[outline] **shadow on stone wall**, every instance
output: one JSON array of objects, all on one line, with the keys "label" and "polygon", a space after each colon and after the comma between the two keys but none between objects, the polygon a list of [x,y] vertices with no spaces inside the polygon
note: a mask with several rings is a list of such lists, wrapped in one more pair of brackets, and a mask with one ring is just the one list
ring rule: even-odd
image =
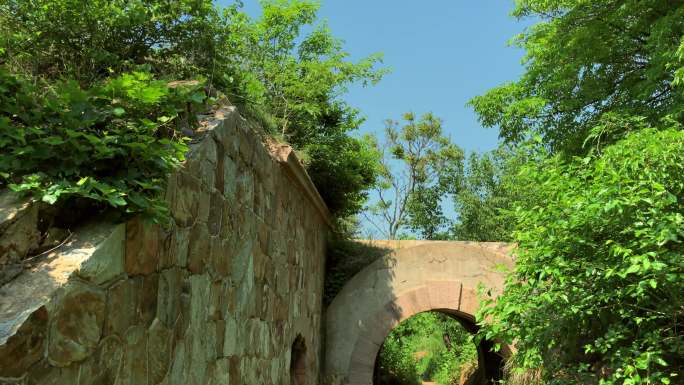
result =
[{"label": "shadow on stone wall", "polygon": [[[355,275],[369,265],[381,258],[390,256],[392,249],[383,246],[361,241],[338,239],[329,241],[327,248],[325,285],[324,294],[324,305],[328,306],[349,280]],[[387,259],[387,263],[391,263],[391,259]]]}]

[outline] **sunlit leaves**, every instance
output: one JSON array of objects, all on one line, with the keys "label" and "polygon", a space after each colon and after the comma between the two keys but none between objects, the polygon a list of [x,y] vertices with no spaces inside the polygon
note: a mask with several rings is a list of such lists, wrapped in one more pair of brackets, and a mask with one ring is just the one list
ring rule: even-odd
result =
[{"label": "sunlit leaves", "polygon": [[518,81],[497,87],[470,101],[484,126],[499,127],[502,139],[517,143],[525,140],[530,130],[543,136],[546,146],[573,154],[583,152],[582,143],[588,131],[608,112],[639,116],[654,124],[665,115],[678,113],[680,121],[684,94],[681,87],[683,66],[681,42],[684,25],[684,3],[664,0],[615,0],[599,1],[577,0],[518,0],[512,14],[518,17],[532,17],[540,21],[527,29],[512,42],[527,52],[524,58],[525,72]]},{"label": "sunlit leaves", "polygon": [[520,203],[515,215],[518,222],[515,238],[519,245],[515,273],[507,282],[505,293],[496,303],[489,301],[480,316],[493,321],[485,328],[487,337],[515,341],[520,353],[515,357],[520,365],[532,368],[543,366],[549,384],[649,384],[665,383],[683,369],[684,336],[680,328],[684,305],[682,286],[684,279],[682,216],[684,209],[684,130],[677,126],[657,129],[641,127],[613,144],[593,150],[588,156],[568,160],[558,156],[525,167],[519,176],[521,185],[532,186],[530,199]]},{"label": "sunlit leaves", "polygon": [[[165,208],[159,196],[167,174],[182,161],[187,148],[182,138],[161,127],[196,101],[187,98],[201,87],[200,83],[190,87],[170,89],[164,81],[154,80],[150,73],[136,72],[120,76],[85,89],[72,82],[56,82],[45,93],[19,77],[0,70],[0,80],[7,92],[0,92],[0,113],[7,118],[7,126],[0,133],[0,167],[6,174],[2,183],[17,191],[26,192],[49,204],[76,197],[84,198],[131,213],[142,212],[164,221]],[[13,112],[23,110],[21,116]]]}]

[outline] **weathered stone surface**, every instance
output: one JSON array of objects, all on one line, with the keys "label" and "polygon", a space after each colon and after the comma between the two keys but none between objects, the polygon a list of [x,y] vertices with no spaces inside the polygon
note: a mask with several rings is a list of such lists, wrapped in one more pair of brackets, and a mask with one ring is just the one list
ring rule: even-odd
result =
[{"label": "weathered stone surface", "polygon": [[116,381],[123,355],[123,343],[119,337],[115,336],[109,336],[101,340],[94,354],[80,366],[79,381],[78,385],[114,385]]},{"label": "weathered stone surface", "polygon": [[126,279],[118,282],[108,289],[107,294],[106,312],[107,316],[104,325],[104,334],[107,335],[117,334],[123,339],[128,328],[140,322],[138,309],[142,283],[140,278],[135,279]]},{"label": "weathered stone surface", "polygon": [[56,367],[49,365],[47,361],[45,360],[31,368],[27,374],[26,385],[75,385],[79,374],[79,366],[75,364],[65,367]]},{"label": "weathered stone surface", "polygon": [[53,300],[59,290],[80,267],[82,263],[95,253],[103,243],[112,233],[115,226],[107,224],[101,224],[80,229],[66,244],[48,255],[44,262],[24,272],[10,283],[0,287],[0,347],[4,344],[8,338],[15,334],[20,327],[33,312]]},{"label": "weathered stone surface", "polygon": [[16,193],[9,190],[0,191],[0,230],[6,229],[8,225],[15,221],[20,216],[29,208],[31,204],[30,200],[21,197]]},{"label": "weathered stone surface", "polygon": [[173,328],[180,310],[180,306],[182,287],[182,274],[180,269],[176,268],[166,270],[162,271],[159,277],[157,307],[157,317],[167,328]]},{"label": "weathered stone surface", "polygon": [[30,252],[40,246],[41,234],[38,228],[38,206],[25,199],[21,199],[11,192],[0,192],[0,286],[19,275],[23,269],[21,262]]},{"label": "weathered stone surface", "polygon": [[63,297],[53,306],[57,307],[50,311],[50,318],[48,356],[50,363],[56,366],[65,367],[72,363],[81,361],[88,357],[95,349],[101,337],[105,314],[105,295],[102,291],[78,282],[72,282],[66,287]]},{"label": "weathered stone surface", "polygon": [[226,277],[231,273],[232,256],[230,252],[232,248],[228,243],[231,241],[224,241],[217,237],[211,237],[210,242],[210,262],[214,273],[220,277]]},{"label": "weathered stone surface", "polygon": [[159,275],[155,273],[143,277],[141,290],[139,298],[139,303],[138,312],[142,325],[146,327],[150,325],[156,316],[158,301]]},{"label": "weathered stone surface", "polygon": [[126,228],[125,271],[131,275],[143,275],[152,273],[156,270],[159,260],[160,245],[163,238],[159,226],[138,217],[128,221]]},{"label": "weathered stone surface", "polygon": [[148,371],[147,348],[147,337],[145,329],[141,326],[132,326],[126,333],[124,344],[124,352],[123,359],[117,379],[116,385],[148,385]]},{"label": "weathered stone surface", "polygon": [[177,225],[181,227],[187,227],[192,225],[198,216],[199,208],[199,202],[197,198],[201,190],[201,183],[197,178],[191,175],[186,171],[181,171],[171,176],[167,197],[170,203],[172,215],[175,220]]},{"label": "weathered stone surface", "polygon": [[126,239],[126,224],[119,224],[114,228],[112,232],[100,245],[91,256],[82,263],[78,272],[81,277],[95,284],[102,285],[124,274],[124,258]]},{"label": "weathered stone surface", "polygon": [[21,378],[29,368],[43,358],[46,343],[47,325],[47,313],[46,308],[42,307],[33,312],[14,335],[10,337],[4,345],[0,345],[0,378]]},{"label": "weathered stone surface", "polygon": [[215,190],[211,193],[210,204],[210,208],[208,220],[207,224],[208,228],[209,234],[216,237],[220,233],[222,224],[224,203],[223,197],[219,191]]},{"label": "weathered stone surface", "polygon": [[226,155],[224,158],[223,170],[224,174],[224,181],[223,194],[226,200],[235,200],[237,191],[237,171],[238,173],[237,163],[230,157]]},{"label": "weathered stone surface", "polygon": [[147,355],[149,359],[149,384],[156,385],[162,382],[169,369],[171,360],[171,348],[173,336],[171,330],[164,326],[161,321],[155,319],[150,327],[148,331],[148,336]]},{"label": "weathered stone surface", "polygon": [[190,232],[189,238],[188,255],[188,270],[194,274],[199,274],[203,272],[208,261],[209,261],[210,251],[210,239],[208,230],[206,224],[200,222],[200,223],[195,224]]}]

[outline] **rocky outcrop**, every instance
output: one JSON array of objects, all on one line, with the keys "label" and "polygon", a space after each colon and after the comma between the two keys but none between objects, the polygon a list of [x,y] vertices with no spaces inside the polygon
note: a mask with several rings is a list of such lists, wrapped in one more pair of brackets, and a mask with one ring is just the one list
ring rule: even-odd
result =
[{"label": "rocky outcrop", "polygon": [[[316,384],[320,372],[323,275],[325,244],[328,228],[327,209],[294,154],[285,146],[265,147],[232,107],[218,112],[196,139],[183,167],[169,177],[166,195],[175,224],[166,229],[138,218],[119,224],[98,223],[83,224],[65,244],[47,254],[0,289],[0,384],[106,385],[243,384],[286,384],[290,382],[293,341],[306,344],[304,356],[297,358],[298,377],[307,384]],[[1,213],[17,226],[20,218],[31,218],[29,205]],[[14,251],[23,244],[1,235],[0,245],[11,243]]]},{"label": "rocky outcrop", "polygon": [[20,274],[23,269],[22,261],[35,249],[40,245],[41,235],[38,229],[38,206],[27,199],[23,199],[13,193],[5,192],[0,195],[0,286]]}]

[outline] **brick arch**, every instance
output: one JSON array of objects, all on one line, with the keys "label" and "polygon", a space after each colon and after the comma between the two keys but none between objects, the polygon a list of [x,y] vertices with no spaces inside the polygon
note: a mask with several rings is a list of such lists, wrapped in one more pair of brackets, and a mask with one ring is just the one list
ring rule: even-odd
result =
[{"label": "brick arch", "polygon": [[[352,278],[332,302],[327,311],[326,330],[326,375],[328,383],[351,385],[372,385],[375,360],[381,345],[388,334],[399,323],[416,314],[430,310],[443,312],[457,318],[469,331],[475,331],[474,315],[478,307],[477,286],[483,284],[492,289],[493,293],[499,293],[505,281],[498,265],[512,268],[513,260],[509,257],[510,245],[497,243],[393,241],[380,243],[381,246],[390,247],[392,251],[385,257],[374,262]],[[480,346],[480,367],[485,369],[484,363],[491,359],[486,346]]]}]

